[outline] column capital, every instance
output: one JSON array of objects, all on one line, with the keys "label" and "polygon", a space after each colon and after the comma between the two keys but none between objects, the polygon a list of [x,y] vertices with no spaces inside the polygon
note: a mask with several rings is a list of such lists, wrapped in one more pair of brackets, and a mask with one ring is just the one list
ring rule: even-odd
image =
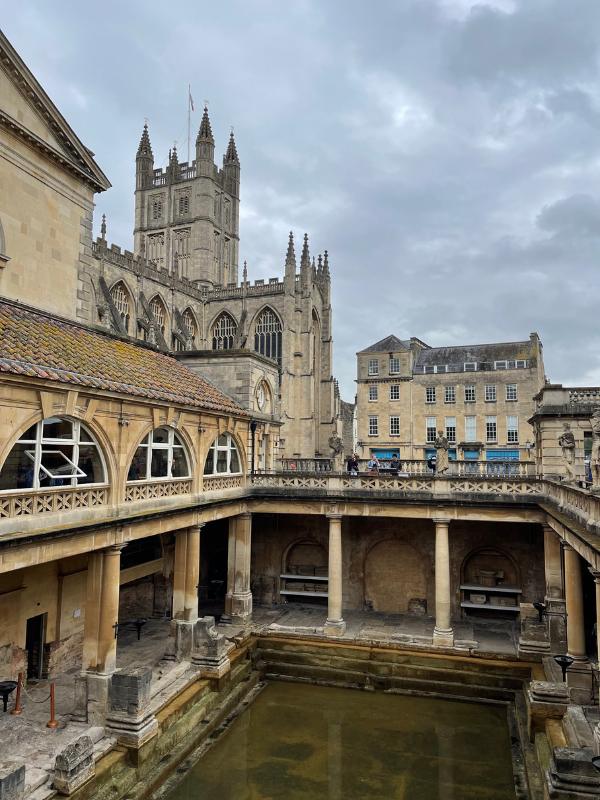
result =
[{"label": "column capital", "polygon": [[588,569],[590,573],[594,579],[595,583],[600,585],[600,570],[588,565]]},{"label": "column capital", "polygon": [[566,551],[571,551],[575,552],[573,547],[567,542],[565,540],[561,539],[560,543],[563,550]]},{"label": "column capital", "polygon": [[438,517],[432,517],[432,520],[436,525],[441,524],[449,525],[451,521],[451,519],[450,518]]},{"label": "column capital", "polygon": [[246,511],[245,511],[235,515],[235,518],[247,519],[251,519],[252,517],[252,512]]},{"label": "column capital", "polygon": [[113,544],[103,549],[103,552],[106,554],[110,553],[114,554],[119,553],[126,547],[129,542],[124,542],[126,543]]},{"label": "column capital", "polygon": [[332,519],[336,520],[340,519],[341,520],[343,516],[341,513],[326,513],[325,515],[327,519]]}]

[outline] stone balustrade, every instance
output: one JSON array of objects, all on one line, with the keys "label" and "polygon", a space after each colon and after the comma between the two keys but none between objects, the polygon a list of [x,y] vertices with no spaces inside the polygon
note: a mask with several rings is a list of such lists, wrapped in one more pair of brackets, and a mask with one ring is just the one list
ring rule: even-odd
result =
[{"label": "stone balustrade", "polygon": [[187,479],[181,480],[177,479],[163,480],[155,480],[131,483],[126,485],[125,494],[125,502],[129,502],[136,501],[190,494],[192,490],[192,479]]},{"label": "stone balustrade", "polygon": [[66,512],[72,510],[98,507],[108,505],[109,487],[93,487],[80,486],[76,487],[55,487],[37,491],[33,490],[0,493],[0,519],[28,516],[56,512]]}]

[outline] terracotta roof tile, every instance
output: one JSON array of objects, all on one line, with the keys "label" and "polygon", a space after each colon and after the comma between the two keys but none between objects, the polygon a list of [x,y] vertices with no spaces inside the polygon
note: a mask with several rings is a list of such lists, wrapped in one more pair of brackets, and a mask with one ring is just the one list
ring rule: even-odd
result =
[{"label": "terracotta roof tile", "polygon": [[143,397],[245,416],[248,414],[230,398],[200,376],[172,357],[101,332],[51,316],[42,312],[0,300],[0,372],[20,374]]}]

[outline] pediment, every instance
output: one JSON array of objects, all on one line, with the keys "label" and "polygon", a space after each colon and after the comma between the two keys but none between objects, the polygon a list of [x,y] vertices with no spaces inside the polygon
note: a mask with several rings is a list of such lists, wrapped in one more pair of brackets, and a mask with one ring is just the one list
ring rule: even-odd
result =
[{"label": "pediment", "polygon": [[0,32],[0,123],[51,158],[58,160],[64,167],[77,173],[79,177],[91,184],[97,192],[110,188],[110,183],[94,159],[92,154],[80,140],[1,31]]}]

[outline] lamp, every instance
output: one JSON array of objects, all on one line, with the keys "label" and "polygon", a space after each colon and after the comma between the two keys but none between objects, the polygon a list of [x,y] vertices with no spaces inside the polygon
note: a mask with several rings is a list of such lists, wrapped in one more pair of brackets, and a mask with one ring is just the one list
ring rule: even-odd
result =
[{"label": "lamp", "polygon": [[568,669],[572,664],[574,662],[574,658],[568,655],[557,655],[553,657],[555,662],[561,669],[563,677],[563,682],[567,683],[566,682],[566,674]]}]

